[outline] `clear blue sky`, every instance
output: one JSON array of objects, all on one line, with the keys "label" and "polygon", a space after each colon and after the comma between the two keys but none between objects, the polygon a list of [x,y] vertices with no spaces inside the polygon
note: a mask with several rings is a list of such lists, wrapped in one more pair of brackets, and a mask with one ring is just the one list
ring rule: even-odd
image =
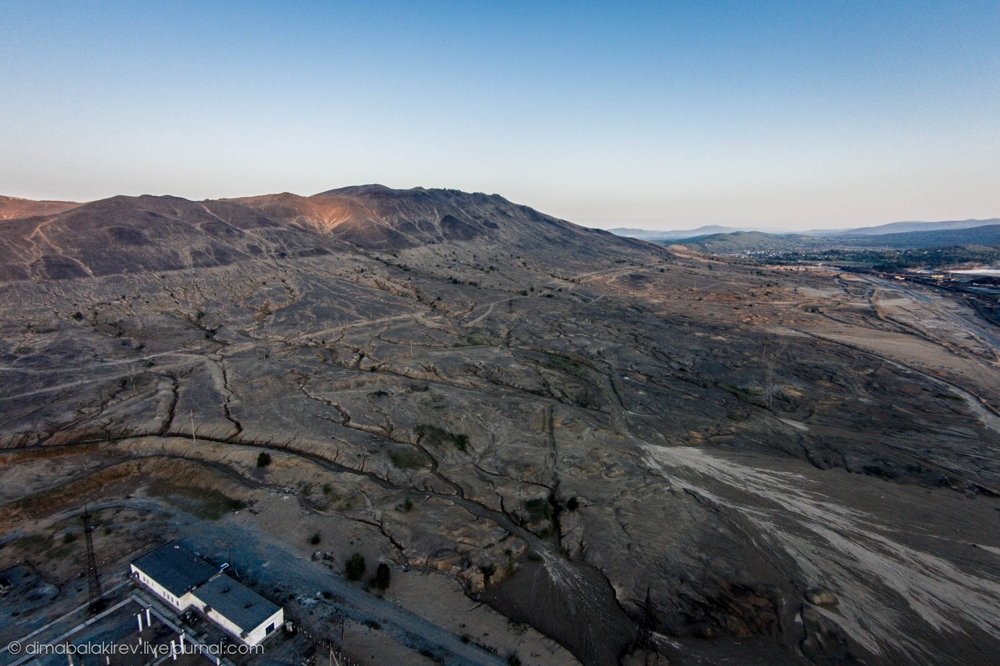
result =
[{"label": "clear blue sky", "polygon": [[587,225],[683,228],[712,223],[797,228],[861,225],[901,220],[1000,216],[1000,2],[606,2],[408,2],[37,2],[0,0],[0,194],[37,198],[88,200],[117,194],[168,193],[198,199],[286,191],[304,194],[365,182],[493,192]]}]

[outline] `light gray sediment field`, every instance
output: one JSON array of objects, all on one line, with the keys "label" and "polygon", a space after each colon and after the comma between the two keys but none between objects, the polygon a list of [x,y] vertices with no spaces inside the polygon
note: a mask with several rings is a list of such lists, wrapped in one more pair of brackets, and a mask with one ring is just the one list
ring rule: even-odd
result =
[{"label": "light gray sediment field", "polygon": [[[406,612],[502,660],[515,653],[523,664],[641,664],[641,638],[671,664],[1000,664],[1000,333],[955,295],[828,270],[788,270],[744,266],[578,227],[491,195],[364,186],[304,198],[290,195],[198,202],[169,197],[122,197],[76,206],[17,202],[0,212],[0,510],[0,570],[26,562],[57,590],[51,609],[76,600],[84,558],[77,515],[84,503],[96,506],[97,548],[110,571],[150,544],[174,537],[218,553],[240,539],[284,544],[284,559],[299,581],[338,577],[352,552],[393,565],[394,581],[384,596]],[[458,664],[446,638],[410,640],[387,625],[381,648],[369,641],[357,658],[391,664],[430,645]],[[336,631],[311,613],[317,589],[268,588],[318,633]],[[0,599],[2,637],[18,622],[44,624],[47,607],[16,609]],[[263,557],[247,546],[245,567],[259,566]]]}]

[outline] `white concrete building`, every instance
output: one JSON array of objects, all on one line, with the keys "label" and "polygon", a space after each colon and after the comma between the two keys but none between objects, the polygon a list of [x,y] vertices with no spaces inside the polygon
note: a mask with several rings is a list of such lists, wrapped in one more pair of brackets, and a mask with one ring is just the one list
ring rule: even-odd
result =
[{"label": "white concrete building", "polygon": [[193,606],[226,631],[249,645],[257,645],[284,622],[283,609],[226,575],[203,559],[175,544],[169,543],[131,562],[131,571],[138,581],[176,610],[183,611]]},{"label": "white concrete building", "polygon": [[183,611],[190,607],[194,600],[192,590],[219,573],[218,568],[211,565],[207,561],[174,543],[169,543],[138,558],[131,563],[131,570],[136,579],[178,611]]},{"label": "white concrete building", "polygon": [[257,645],[284,622],[283,609],[252,591],[226,575],[219,575],[194,590],[195,604],[202,612],[231,634],[238,637],[247,645]]}]

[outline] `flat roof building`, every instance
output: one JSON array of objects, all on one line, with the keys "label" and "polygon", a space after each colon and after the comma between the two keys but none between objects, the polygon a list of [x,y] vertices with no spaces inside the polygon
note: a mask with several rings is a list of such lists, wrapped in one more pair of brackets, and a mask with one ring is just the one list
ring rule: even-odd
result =
[{"label": "flat roof building", "polygon": [[283,623],[283,609],[226,575],[220,575],[206,582],[194,591],[196,602],[202,612],[232,634],[239,637],[249,645],[256,645]]},{"label": "flat roof building", "polygon": [[284,622],[283,609],[226,575],[202,558],[176,544],[169,543],[133,561],[130,568],[137,580],[179,612],[192,607],[196,608],[225,630],[249,645],[257,645]]},{"label": "flat roof building", "polygon": [[131,563],[131,570],[138,580],[177,610],[182,611],[188,608],[194,601],[189,592],[219,573],[219,569],[193,553],[174,543],[168,543],[138,558]]}]

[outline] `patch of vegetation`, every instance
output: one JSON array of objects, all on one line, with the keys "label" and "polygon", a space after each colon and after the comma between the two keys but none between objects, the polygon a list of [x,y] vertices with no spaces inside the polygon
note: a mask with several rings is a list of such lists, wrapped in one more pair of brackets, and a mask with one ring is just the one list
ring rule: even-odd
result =
[{"label": "patch of vegetation", "polygon": [[792,252],[781,254],[774,258],[774,263],[789,264],[808,262],[816,262],[862,266],[879,271],[895,272],[911,268],[935,268],[967,263],[994,265],[1000,264],[1000,248],[976,246],[971,245],[907,250],[861,250],[839,249],[816,252]]},{"label": "patch of vegetation", "polygon": [[454,434],[432,425],[426,424],[421,424],[416,427],[414,433],[421,439],[425,440],[427,444],[439,447],[446,445],[451,445],[463,452],[467,451],[469,440],[468,436],[464,434]]},{"label": "patch of vegetation", "polygon": [[490,336],[482,331],[474,331],[470,332],[464,332],[452,346],[455,347],[481,346],[495,346],[499,344],[499,340]]},{"label": "patch of vegetation", "polygon": [[573,398],[577,405],[582,408],[589,409],[595,405],[594,395],[588,387],[583,387],[574,393]]},{"label": "patch of vegetation", "polygon": [[545,354],[547,360],[545,363],[548,367],[573,374],[580,374],[583,370],[583,366],[578,362],[568,357],[551,354]]},{"label": "patch of vegetation", "polygon": [[240,510],[246,506],[245,502],[231,498],[217,490],[191,486],[176,485],[157,479],[150,483],[147,494],[162,499],[173,506],[203,520],[217,520],[229,513]]},{"label": "patch of vegetation", "polygon": [[533,522],[542,519],[548,520],[552,518],[553,514],[553,508],[548,499],[536,498],[526,502],[525,507]]},{"label": "patch of vegetation", "polygon": [[349,580],[357,581],[362,579],[365,571],[366,566],[364,558],[360,553],[355,552],[347,561],[345,568],[345,572]]},{"label": "patch of vegetation", "polygon": [[260,452],[257,458],[256,464],[258,468],[262,468],[266,467],[270,465],[272,461],[270,454],[266,452]]},{"label": "patch of vegetation", "polygon": [[546,538],[550,536],[555,528],[556,514],[556,508],[553,503],[555,498],[550,497],[545,499],[539,498],[529,500],[525,505],[525,509],[528,515],[527,523],[532,526],[531,528],[540,538]]},{"label": "patch of vegetation", "polygon": [[415,470],[427,468],[431,466],[431,462],[427,455],[418,449],[407,446],[401,446],[390,450],[389,454],[390,460],[395,468],[405,470]]},{"label": "patch of vegetation", "polygon": [[409,497],[405,498],[405,499],[403,503],[403,507],[406,512],[408,512],[412,510],[414,506],[413,502],[412,501]]},{"label": "patch of vegetation", "polygon": [[324,483],[321,488],[325,500],[320,507],[323,509],[329,509],[334,504],[341,501],[343,498],[339,493],[338,494],[330,483]]},{"label": "patch of vegetation", "polygon": [[495,565],[491,563],[483,565],[479,567],[484,577],[484,581],[488,583],[490,578],[495,574],[497,569]]},{"label": "patch of vegetation", "polygon": [[321,536],[320,532],[315,532],[307,541],[312,545],[319,545],[321,542]]},{"label": "patch of vegetation", "polygon": [[721,389],[732,394],[738,398],[747,401],[752,401],[760,395],[760,393],[757,389],[733,386],[724,382],[717,382],[717,386]]},{"label": "patch of vegetation", "polygon": [[575,497],[571,497],[567,503],[567,509],[570,511],[575,511],[579,506],[579,500]]},{"label": "patch of vegetation", "polygon": [[507,660],[508,666],[521,666],[522,662],[521,661],[516,654],[517,653],[513,653],[508,656]]}]

